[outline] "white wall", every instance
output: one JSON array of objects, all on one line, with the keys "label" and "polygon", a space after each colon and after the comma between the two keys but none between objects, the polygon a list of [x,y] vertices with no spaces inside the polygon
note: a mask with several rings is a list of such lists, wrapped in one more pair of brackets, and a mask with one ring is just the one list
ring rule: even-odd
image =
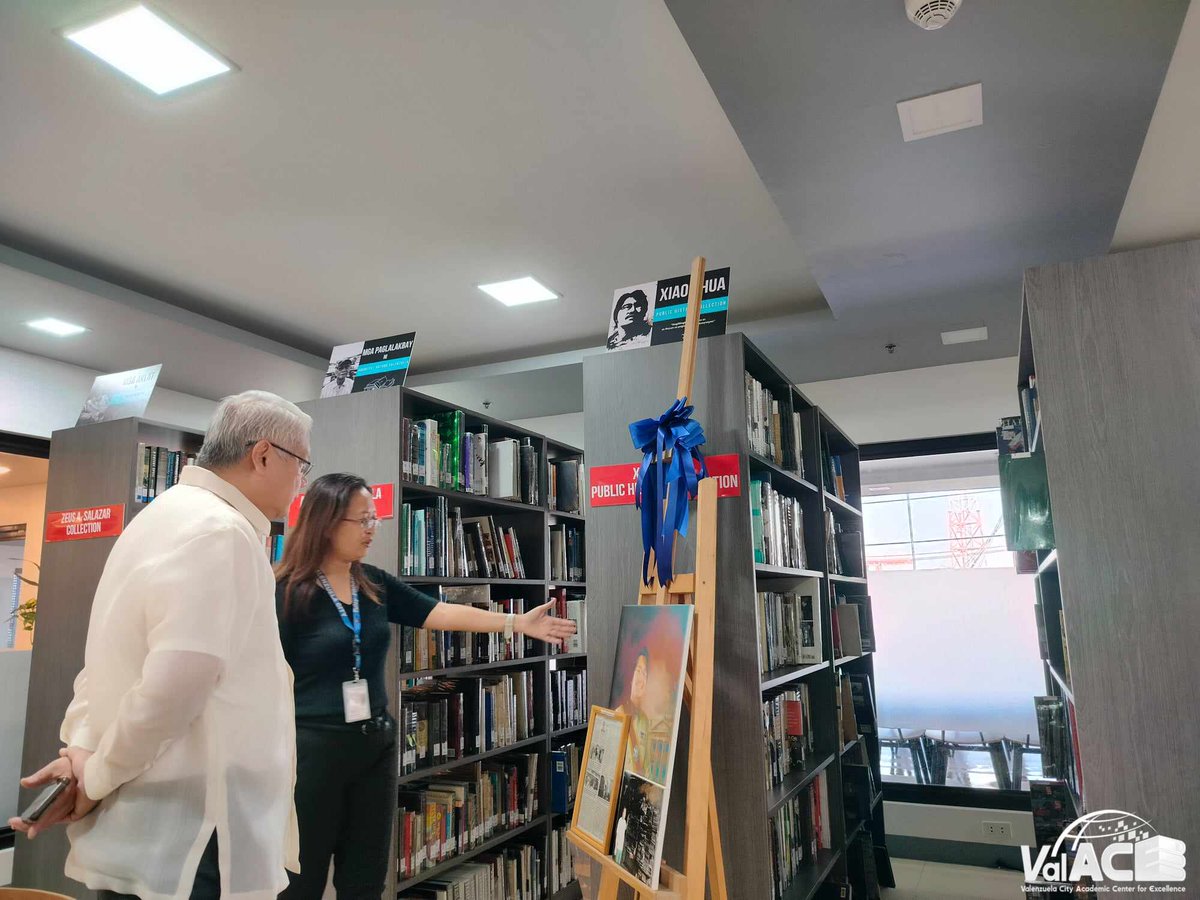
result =
[{"label": "white wall", "polygon": [[822,408],[855,441],[861,444],[993,431],[1000,417],[1019,414],[1016,385],[1017,358],[1012,357],[803,384],[798,387],[811,401]]},{"label": "white wall", "polygon": [[513,420],[515,426],[542,434],[553,439],[584,450],[584,412],[574,412],[565,414]]},{"label": "white wall", "polygon": [[[102,373],[49,359],[0,347],[0,431],[47,438],[53,431],[74,426],[95,377]],[[167,425],[201,431],[205,429],[216,405],[214,401],[159,388],[154,392],[144,417]]]},{"label": "white wall", "polygon": [[[958,841],[993,845],[1002,843],[1012,846],[1033,845],[1035,840],[1032,813],[1024,811],[962,807],[927,804],[915,804],[884,801],[884,816],[887,834],[946,841]],[[985,822],[1006,822],[1010,824],[1011,839],[1005,841],[983,835],[983,824]]]}]

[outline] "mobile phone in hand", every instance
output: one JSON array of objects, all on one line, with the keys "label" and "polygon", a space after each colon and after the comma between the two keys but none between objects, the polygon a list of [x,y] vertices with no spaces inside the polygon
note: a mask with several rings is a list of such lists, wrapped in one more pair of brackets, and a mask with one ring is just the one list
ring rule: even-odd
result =
[{"label": "mobile phone in hand", "polygon": [[34,824],[43,816],[53,803],[71,784],[71,779],[63,777],[57,779],[46,787],[42,791],[21,815],[21,820],[28,824]]}]

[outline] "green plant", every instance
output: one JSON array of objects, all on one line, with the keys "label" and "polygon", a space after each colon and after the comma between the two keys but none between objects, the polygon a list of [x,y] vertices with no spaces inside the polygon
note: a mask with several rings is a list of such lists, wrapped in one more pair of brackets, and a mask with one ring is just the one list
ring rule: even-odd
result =
[{"label": "green plant", "polygon": [[[36,623],[37,603],[37,597],[35,596],[18,606],[16,610],[7,621],[19,617],[23,630],[32,634]],[[21,574],[17,574],[17,579],[30,586],[37,588],[40,583]],[[21,560],[21,562],[32,566],[40,572],[40,565],[29,560]]]}]

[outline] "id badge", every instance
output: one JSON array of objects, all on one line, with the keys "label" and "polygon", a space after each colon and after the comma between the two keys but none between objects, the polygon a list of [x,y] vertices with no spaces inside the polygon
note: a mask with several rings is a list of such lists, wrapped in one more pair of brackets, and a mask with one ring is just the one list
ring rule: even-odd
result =
[{"label": "id badge", "polygon": [[342,686],[345,718],[346,723],[360,722],[371,718],[371,710],[367,680],[344,682]]}]

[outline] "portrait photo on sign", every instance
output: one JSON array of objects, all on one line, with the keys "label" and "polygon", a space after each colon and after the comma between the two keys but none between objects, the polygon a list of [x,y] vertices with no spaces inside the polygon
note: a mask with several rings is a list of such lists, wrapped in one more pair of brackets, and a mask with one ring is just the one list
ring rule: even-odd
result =
[{"label": "portrait photo on sign", "polygon": [[323,398],[347,395],[353,391],[355,379],[365,342],[360,341],[353,343],[340,345],[333,348],[320,395]]},{"label": "portrait photo on sign", "polygon": [[622,289],[615,292],[609,326],[607,350],[631,349],[650,346],[652,337],[652,318],[657,281]]},{"label": "portrait photo on sign", "polygon": [[616,800],[624,758],[624,746],[628,718],[621,713],[597,706],[592,706],[573,816],[573,826],[576,832],[603,853],[608,853]]}]

